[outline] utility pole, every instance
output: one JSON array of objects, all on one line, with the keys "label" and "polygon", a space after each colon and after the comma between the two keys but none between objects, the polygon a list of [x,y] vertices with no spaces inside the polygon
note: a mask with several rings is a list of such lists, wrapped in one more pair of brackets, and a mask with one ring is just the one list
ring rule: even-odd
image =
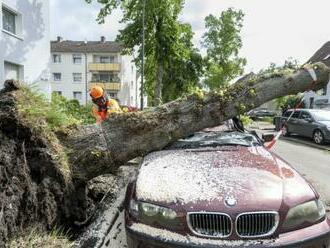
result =
[{"label": "utility pole", "polygon": [[141,75],[141,84],[140,95],[141,105],[140,109],[143,110],[144,104],[144,98],[143,96],[144,92],[143,87],[144,89],[144,74],[145,52],[145,10],[146,0],[142,0],[143,2],[142,19],[142,64],[141,68],[142,72]]},{"label": "utility pole", "polygon": [[87,53],[84,53],[85,57],[85,103],[86,107],[88,103],[88,79],[87,64]]}]

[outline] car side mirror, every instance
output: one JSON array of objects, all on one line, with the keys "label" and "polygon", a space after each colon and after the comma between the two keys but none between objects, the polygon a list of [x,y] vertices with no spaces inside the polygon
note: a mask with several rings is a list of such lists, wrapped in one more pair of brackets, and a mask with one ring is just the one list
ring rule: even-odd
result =
[{"label": "car side mirror", "polygon": [[313,122],[312,118],[306,118],[305,120],[310,123]]},{"label": "car side mirror", "polygon": [[267,134],[262,134],[262,138],[264,142],[270,142],[274,139],[275,135],[273,134],[267,133],[269,134],[265,133]]}]

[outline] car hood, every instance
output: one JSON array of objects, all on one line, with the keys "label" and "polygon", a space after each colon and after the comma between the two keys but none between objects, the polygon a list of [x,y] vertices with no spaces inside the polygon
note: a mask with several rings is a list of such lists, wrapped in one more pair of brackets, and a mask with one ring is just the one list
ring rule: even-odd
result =
[{"label": "car hood", "polygon": [[205,205],[210,210],[218,210],[226,207],[226,199],[235,199],[239,208],[252,210],[257,208],[278,210],[282,204],[292,205],[316,196],[307,182],[295,171],[282,160],[262,147],[247,148],[243,147],[223,147],[215,149],[170,150],[155,152],[146,157],[141,167],[136,184],[136,195],[137,199],[168,206],[181,206],[190,211],[205,210]]}]

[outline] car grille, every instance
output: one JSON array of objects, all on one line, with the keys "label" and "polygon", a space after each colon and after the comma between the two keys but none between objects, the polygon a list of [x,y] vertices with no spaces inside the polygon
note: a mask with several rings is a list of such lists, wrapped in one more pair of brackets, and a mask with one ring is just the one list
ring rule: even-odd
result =
[{"label": "car grille", "polygon": [[277,226],[278,222],[278,214],[276,213],[266,212],[264,212],[259,213],[246,213],[239,215],[236,221],[236,230],[238,235],[242,237],[259,237],[268,236],[272,234],[275,230]]},{"label": "car grille", "polygon": [[188,223],[193,232],[199,235],[205,236],[216,237],[226,237],[230,235],[232,231],[232,222],[229,216],[224,214],[218,213],[190,213],[188,216]]},{"label": "car grille", "polygon": [[[232,223],[234,222],[229,215],[223,213],[203,212],[196,212],[192,213],[188,213],[188,219],[187,217],[188,225],[194,234],[201,236],[223,238],[231,235],[233,227]],[[272,235],[275,231],[278,225],[278,213],[274,212],[258,212],[254,213],[244,213],[239,215],[236,219],[236,231],[237,235],[243,238],[254,237],[266,237]]]}]

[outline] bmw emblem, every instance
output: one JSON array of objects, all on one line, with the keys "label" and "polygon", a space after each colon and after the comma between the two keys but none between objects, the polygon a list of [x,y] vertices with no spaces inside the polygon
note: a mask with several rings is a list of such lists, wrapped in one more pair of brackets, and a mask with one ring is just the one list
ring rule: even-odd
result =
[{"label": "bmw emblem", "polygon": [[225,205],[229,207],[233,207],[237,205],[237,201],[234,197],[230,196],[228,197],[226,197],[225,200]]}]

